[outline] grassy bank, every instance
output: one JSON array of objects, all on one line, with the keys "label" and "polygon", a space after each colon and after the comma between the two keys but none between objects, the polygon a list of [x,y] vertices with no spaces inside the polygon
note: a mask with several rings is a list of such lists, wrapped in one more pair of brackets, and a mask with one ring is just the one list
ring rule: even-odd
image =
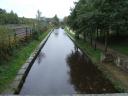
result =
[{"label": "grassy bank", "polygon": [[127,43],[123,43],[122,41],[122,43],[117,45],[116,43],[114,46],[114,44],[110,46],[112,48],[116,50],[121,53],[126,54],[124,55],[128,55],[128,44]]},{"label": "grassy bank", "polygon": [[72,38],[76,41],[75,42],[79,47],[80,48],[89,56],[93,63],[94,64],[96,65],[98,69],[102,71],[105,77],[109,79],[114,85],[116,89],[117,89],[121,92],[128,92],[128,78],[127,73],[123,71],[119,68],[112,64],[104,64],[100,62],[100,56],[102,52],[102,51],[98,49],[95,51],[93,47],[92,48],[91,44],[81,39],[77,40],[79,39],[76,40],[74,35],[71,31],[70,33],[67,29],[65,29],[66,31],[71,37]]},{"label": "grassy bank", "polygon": [[8,88],[9,84],[13,81],[18,71],[25,62],[26,60],[34,50],[39,43],[43,40],[48,33],[49,32],[44,32],[41,36],[40,34],[39,40],[32,40],[31,42],[27,43],[24,45],[20,47],[14,51],[14,55],[11,57],[10,61],[6,62],[6,64],[1,64],[0,67],[0,94],[4,89]]}]

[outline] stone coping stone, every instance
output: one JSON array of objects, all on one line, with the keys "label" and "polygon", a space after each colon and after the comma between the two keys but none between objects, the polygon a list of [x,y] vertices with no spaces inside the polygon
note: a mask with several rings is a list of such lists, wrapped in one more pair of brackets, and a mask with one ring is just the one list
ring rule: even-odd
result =
[{"label": "stone coping stone", "polygon": [[23,75],[17,75],[15,79],[13,80],[17,81],[21,81],[23,77]]},{"label": "stone coping stone", "polygon": [[15,90],[17,90],[18,86],[19,86],[20,82],[19,80],[14,80],[12,84],[11,83],[11,87]]},{"label": "stone coping stone", "polygon": [[18,75],[24,75],[26,71],[26,69],[21,68],[17,74]]},{"label": "stone coping stone", "polygon": [[26,63],[20,68],[24,69],[28,68],[29,64],[30,63]]},{"label": "stone coping stone", "polygon": [[[61,94],[57,95],[52,94],[54,95],[42,95],[44,94],[38,96],[128,96],[128,93],[114,93],[112,94],[79,94],[65,95]],[[1,96],[37,96],[35,95],[0,95]]]}]

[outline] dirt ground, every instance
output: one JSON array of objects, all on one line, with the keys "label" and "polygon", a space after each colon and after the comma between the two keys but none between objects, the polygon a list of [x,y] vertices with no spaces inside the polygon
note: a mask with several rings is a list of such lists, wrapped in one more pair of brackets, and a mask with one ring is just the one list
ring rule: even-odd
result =
[{"label": "dirt ground", "polygon": [[[108,78],[114,83],[115,86],[116,84],[116,87],[121,88],[123,88],[125,92],[128,92],[128,72],[123,71],[121,68],[115,67],[117,66],[111,63],[112,64],[108,64],[101,63],[96,65],[100,66],[99,67],[101,71],[102,69],[102,71],[107,77]],[[102,64],[102,66],[100,65]]]}]

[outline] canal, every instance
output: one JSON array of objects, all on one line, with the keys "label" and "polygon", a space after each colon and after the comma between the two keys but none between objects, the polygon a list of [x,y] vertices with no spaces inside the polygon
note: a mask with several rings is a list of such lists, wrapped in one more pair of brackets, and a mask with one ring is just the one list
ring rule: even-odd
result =
[{"label": "canal", "polygon": [[103,74],[95,67],[87,56],[81,52],[81,50],[75,46],[75,45],[66,34],[63,29],[59,28],[60,29],[55,29],[51,34],[48,40],[45,45],[42,49],[40,53],[36,59],[28,75],[22,88],[20,92],[21,95],[32,95],[51,94],[55,94],[53,95],[60,94],[76,94],[99,93],[113,93],[118,92],[114,87],[110,81],[103,77]]}]

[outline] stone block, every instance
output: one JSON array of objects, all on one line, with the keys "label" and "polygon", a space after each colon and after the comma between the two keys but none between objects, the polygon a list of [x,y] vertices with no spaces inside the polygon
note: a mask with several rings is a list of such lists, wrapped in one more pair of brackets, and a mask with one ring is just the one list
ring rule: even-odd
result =
[{"label": "stone block", "polygon": [[21,81],[22,80],[24,75],[17,75],[15,79],[15,81]]},{"label": "stone block", "polygon": [[23,69],[27,69],[29,65],[29,63],[25,63],[21,68]]},{"label": "stone block", "polygon": [[26,69],[20,69],[18,73],[16,74],[19,75],[24,75],[26,71]]},{"label": "stone block", "polygon": [[16,81],[18,80],[14,81],[11,85],[11,88],[16,91],[16,90],[20,89],[18,88],[19,86],[21,81]]}]

